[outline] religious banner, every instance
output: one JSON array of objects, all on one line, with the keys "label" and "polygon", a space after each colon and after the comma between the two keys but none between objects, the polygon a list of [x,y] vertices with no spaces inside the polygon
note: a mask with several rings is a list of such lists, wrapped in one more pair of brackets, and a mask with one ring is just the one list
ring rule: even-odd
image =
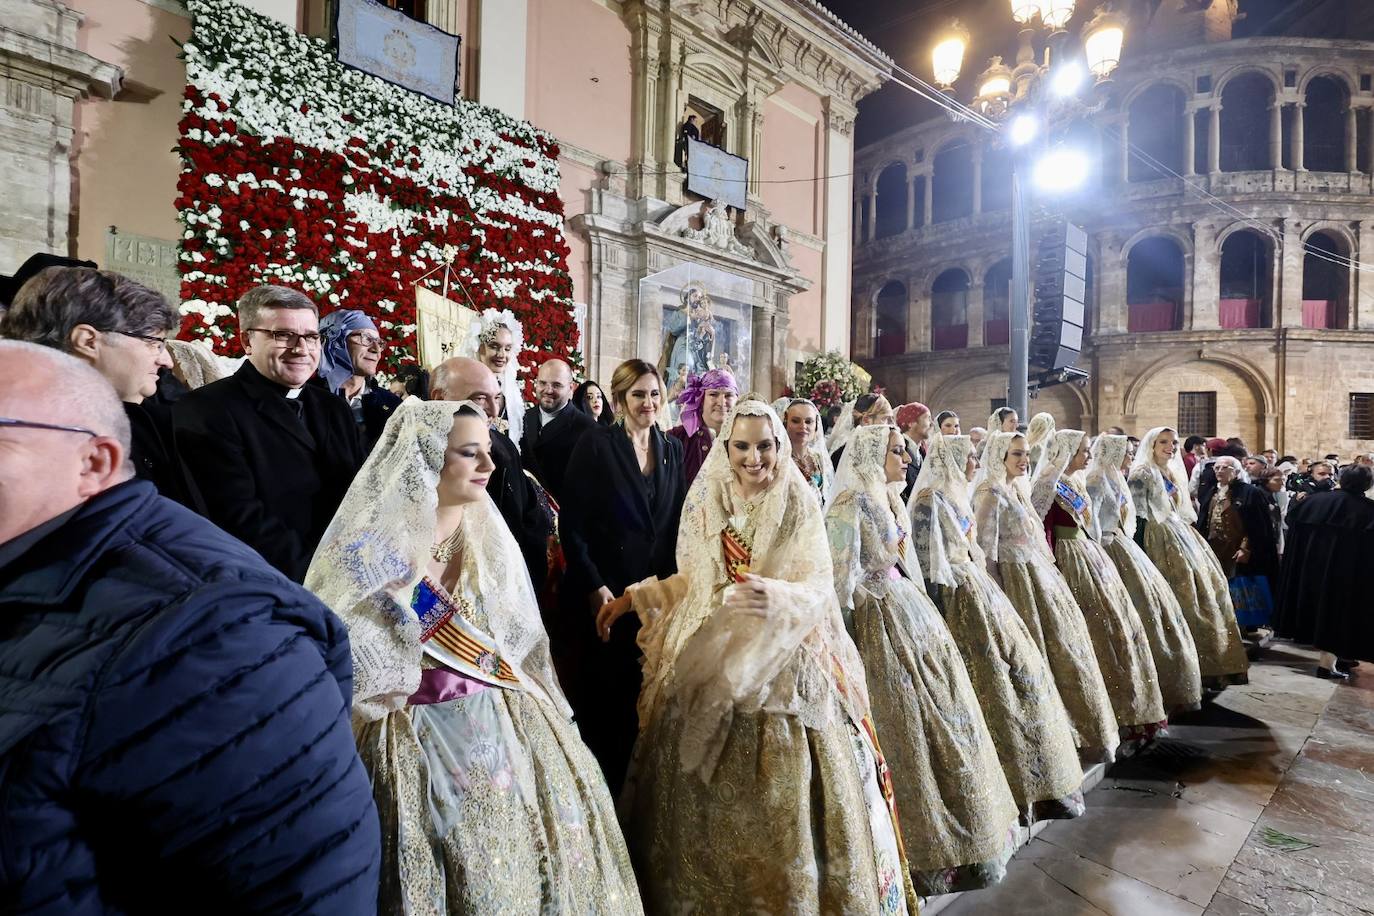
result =
[{"label": "religious banner", "polygon": [[479,314],[423,286],[416,286],[417,343],[419,364],[428,369],[451,357],[458,356],[461,345],[473,335],[471,328],[481,320]]},{"label": "religious banner", "polygon": [[713,145],[694,138],[688,138],[687,177],[687,190],[713,201],[718,200],[742,212],[747,206],[748,160],[728,153]]},{"label": "religious banner", "polygon": [[336,0],[334,28],[339,61],[402,87],[451,105],[459,94],[459,38],[372,0]]}]

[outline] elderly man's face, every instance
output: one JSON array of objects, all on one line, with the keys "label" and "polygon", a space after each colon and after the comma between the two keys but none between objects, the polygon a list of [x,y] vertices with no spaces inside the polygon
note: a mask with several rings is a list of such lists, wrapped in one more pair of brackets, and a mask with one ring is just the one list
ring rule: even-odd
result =
[{"label": "elderly man's face", "polygon": [[380,337],[375,331],[367,329],[350,332],[346,339],[347,346],[355,375],[370,379],[376,375],[384,346]]},{"label": "elderly man's face", "polygon": [[1254,457],[1247,457],[1244,463],[1245,469],[1252,477],[1265,467],[1265,464]]},{"label": "elderly man's face", "polygon": [[[259,311],[255,330],[242,329],[242,337],[247,358],[257,371],[270,381],[291,389],[302,387],[314,374],[320,361],[321,349],[318,333],[318,316],[309,309],[265,308]],[[283,342],[276,340],[273,334],[294,335],[293,339]],[[309,343],[299,335],[313,334],[316,338]]]},{"label": "elderly man's face", "polygon": [[494,374],[483,364],[473,361],[463,361],[455,370],[450,373],[443,389],[435,389],[431,391],[431,399],[456,401],[470,400],[485,410],[489,417],[496,417],[499,412],[498,398],[500,393],[499,384]]},{"label": "elderly man's face", "polygon": [[1239,469],[1238,465],[1234,459],[1223,458],[1216,461],[1215,466],[1215,472],[1218,482],[1225,487],[1236,479]]}]

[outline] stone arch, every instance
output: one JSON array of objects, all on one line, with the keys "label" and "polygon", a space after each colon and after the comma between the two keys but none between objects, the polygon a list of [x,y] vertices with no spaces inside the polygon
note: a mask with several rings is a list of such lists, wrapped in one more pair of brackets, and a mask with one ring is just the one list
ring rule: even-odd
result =
[{"label": "stone arch", "polygon": [[[1278,262],[1278,246],[1270,235],[1247,226],[1228,233],[1218,247],[1218,273],[1220,284],[1220,320],[1222,328],[1253,327],[1273,327],[1275,314],[1275,269]],[[1238,310],[1228,324],[1228,311],[1231,307]],[[1244,307],[1245,317],[1240,317],[1241,301],[1251,303]]]},{"label": "stone arch", "polygon": [[1356,92],[1355,82],[1348,72],[1338,66],[1329,64],[1317,64],[1301,73],[1299,77],[1296,91],[1299,95],[1306,95],[1309,83],[1314,79],[1323,77],[1332,79],[1342,84],[1348,97]]},{"label": "stone arch", "polygon": [[1281,74],[1275,70],[1258,64],[1250,63],[1242,63],[1232,67],[1215,78],[1213,93],[1218,99],[1228,83],[1239,77],[1248,74],[1257,74],[1267,79],[1270,83],[1272,89],[1277,93],[1282,81]]},{"label": "stone arch", "polygon": [[1186,108],[1188,93],[1171,80],[1156,80],[1141,91],[1134,94],[1132,100],[1125,105],[1128,135],[1132,143],[1151,158],[1131,157],[1127,165],[1129,181],[1150,181],[1170,177],[1172,173],[1185,172],[1184,119],[1190,117]]},{"label": "stone arch", "polygon": [[1338,258],[1349,258],[1354,249],[1347,233],[1340,231],[1342,227],[1333,228],[1319,226],[1311,228],[1303,237],[1301,299],[1304,327],[1348,329],[1350,325],[1354,272],[1350,266],[1333,261]]},{"label": "stone arch", "polygon": [[1321,172],[1340,172],[1346,169],[1346,112],[1351,103],[1351,87],[1340,74],[1322,73],[1311,76],[1301,94],[1304,106],[1303,149],[1303,161],[1294,166]]},{"label": "stone arch", "polygon": [[1164,371],[1193,362],[1210,363],[1224,366],[1236,373],[1247,385],[1255,396],[1258,409],[1265,415],[1276,414],[1277,394],[1273,384],[1259,366],[1244,357],[1229,352],[1204,348],[1200,350],[1183,350],[1165,355],[1137,374],[1127,386],[1123,398],[1123,412],[1127,415],[1137,415],[1141,395],[1153,380]]},{"label": "stone arch", "polygon": [[1258,233],[1268,240],[1273,245],[1279,244],[1280,238],[1278,231],[1261,220],[1251,219],[1249,220],[1236,220],[1217,231],[1214,241],[1214,248],[1210,253],[1219,257],[1226,239],[1237,232],[1249,230]]},{"label": "stone arch", "polygon": [[968,300],[974,277],[964,266],[946,268],[938,272],[931,281],[928,291],[930,306],[931,350],[962,349],[968,346]]},{"label": "stone arch", "polygon": [[703,53],[688,54],[683,61],[683,71],[695,72],[710,82],[723,84],[735,92],[742,95],[746,90],[746,86],[737,76],[721,66],[715,56]]},{"label": "stone arch", "polygon": [[1170,75],[1162,75],[1151,78],[1132,87],[1122,98],[1120,104],[1122,110],[1127,110],[1137,97],[1155,87],[1162,85],[1174,87],[1184,94],[1185,100],[1193,95],[1194,90],[1186,80]]},{"label": "stone arch", "polygon": [[905,352],[908,322],[908,288],[904,280],[888,279],[876,287],[872,300],[875,317],[875,334],[873,353],[875,357],[899,355]]},{"label": "stone arch", "polygon": [[972,151],[975,141],[962,135],[947,139],[937,147],[931,159],[930,192],[932,199],[932,223],[945,222],[970,216],[973,212],[974,182],[974,171],[972,161]]},{"label": "stone arch", "polygon": [[1187,297],[1187,253],[1171,233],[1157,233],[1133,242],[1125,255],[1126,287],[1126,306],[1128,310],[1128,329],[1134,331],[1180,330],[1183,326],[1185,304]]},{"label": "stone arch", "polygon": [[1119,257],[1120,262],[1123,266],[1127,264],[1130,250],[1140,242],[1150,238],[1162,236],[1168,237],[1179,245],[1185,259],[1190,258],[1194,255],[1193,241],[1190,235],[1173,226],[1150,227],[1140,230],[1128,238],[1125,243],[1121,245]]},{"label": "stone arch", "polygon": [[879,172],[874,187],[876,206],[874,232],[875,238],[885,238],[900,234],[906,227],[908,174],[905,163],[894,160],[885,165]]},{"label": "stone arch", "polygon": [[1232,73],[1215,91],[1221,102],[1220,145],[1220,167],[1223,172],[1254,171],[1277,166],[1270,158],[1269,130],[1272,120],[1270,110],[1278,96],[1278,83],[1270,72],[1257,67],[1246,67]]}]

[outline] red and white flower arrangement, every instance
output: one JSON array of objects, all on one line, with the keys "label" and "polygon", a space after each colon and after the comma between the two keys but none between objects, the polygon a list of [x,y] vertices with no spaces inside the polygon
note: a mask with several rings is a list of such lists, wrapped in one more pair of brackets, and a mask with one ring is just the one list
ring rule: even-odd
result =
[{"label": "red and white flower arrangement", "polygon": [[580,364],[558,186],[557,146],[552,136],[496,110],[463,100],[451,107],[339,64],[327,43],[301,35],[230,0],[186,0],[194,22],[192,39],[182,47],[188,73],[178,145],[182,163],[177,204],[181,222],[182,338],[204,338],[222,355],[240,354],[234,303],[245,290],[264,282],[297,287],[317,302],[323,314],[337,308],[358,308],[372,316],[387,344],[385,367],[415,361],[415,282],[443,288],[445,251],[455,252],[448,295],[475,310],[509,309],[524,326],[523,375],[551,354]]}]

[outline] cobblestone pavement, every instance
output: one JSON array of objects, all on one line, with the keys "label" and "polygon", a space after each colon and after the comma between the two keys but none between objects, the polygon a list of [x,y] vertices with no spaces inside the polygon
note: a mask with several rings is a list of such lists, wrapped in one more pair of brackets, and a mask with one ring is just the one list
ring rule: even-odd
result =
[{"label": "cobblestone pavement", "polygon": [[1315,653],[1278,642],[1252,665],[1250,685],[1228,689],[1211,705],[1171,723],[1170,735],[1143,758],[1117,763],[1087,798],[1088,811],[1077,820],[1052,823],[1015,856],[1003,884],[929,907],[945,914],[1168,916],[1256,916],[1260,914],[1374,914],[1374,666],[1366,662],[1345,685],[1315,678]]}]

